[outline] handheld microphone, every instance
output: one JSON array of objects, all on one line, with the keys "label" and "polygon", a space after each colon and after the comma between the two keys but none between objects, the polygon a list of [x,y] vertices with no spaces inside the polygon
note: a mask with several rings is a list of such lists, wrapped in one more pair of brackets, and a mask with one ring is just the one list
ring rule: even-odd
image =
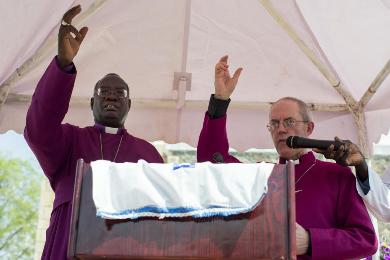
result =
[{"label": "handheld microphone", "polygon": [[334,145],[335,150],[339,149],[340,146],[344,144],[344,143],[340,141],[324,140],[320,140],[312,139],[296,136],[289,136],[286,141],[287,146],[291,148],[316,148],[320,149],[325,150],[331,145]]},{"label": "handheld microphone", "polygon": [[224,163],[224,159],[221,153],[217,152],[215,152],[212,157],[215,163]]}]

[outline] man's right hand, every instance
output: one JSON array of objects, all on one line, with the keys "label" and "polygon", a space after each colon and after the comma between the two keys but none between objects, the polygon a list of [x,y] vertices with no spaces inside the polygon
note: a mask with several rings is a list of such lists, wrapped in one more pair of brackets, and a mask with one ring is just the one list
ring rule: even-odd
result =
[{"label": "man's right hand", "polygon": [[229,65],[227,64],[228,56],[228,55],[224,55],[219,61],[216,65],[215,68],[215,80],[214,84],[215,88],[215,93],[214,97],[218,99],[224,100],[228,100],[233,92],[235,88],[242,70],[242,68],[238,68],[235,72],[233,76],[234,77],[230,77],[229,68],[228,70]]},{"label": "man's right hand", "polygon": [[73,60],[75,56],[76,56],[81,44],[87,33],[88,29],[87,27],[81,28],[79,32],[75,27],[71,25],[72,19],[81,12],[81,6],[79,5],[72,8],[65,13],[62,20],[70,25],[65,25],[61,24],[59,31],[58,38],[58,59],[61,68],[63,68],[70,64]]}]

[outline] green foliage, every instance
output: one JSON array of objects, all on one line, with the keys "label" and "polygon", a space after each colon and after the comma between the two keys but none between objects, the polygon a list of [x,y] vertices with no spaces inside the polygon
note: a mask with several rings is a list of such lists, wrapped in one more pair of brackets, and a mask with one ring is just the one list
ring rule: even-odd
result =
[{"label": "green foliage", "polygon": [[37,225],[41,176],[38,172],[34,170],[28,162],[15,158],[9,158],[0,155],[0,247],[0,259],[33,259],[35,243],[35,236]]},{"label": "green foliage", "polygon": [[374,155],[370,158],[371,160],[372,167],[378,174],[382,175],[390,164],[390,156],[388,155]]}]

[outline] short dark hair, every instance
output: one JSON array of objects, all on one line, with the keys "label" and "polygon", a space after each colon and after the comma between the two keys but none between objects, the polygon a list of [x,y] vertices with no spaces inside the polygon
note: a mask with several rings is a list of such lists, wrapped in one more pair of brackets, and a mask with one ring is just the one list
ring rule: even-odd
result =
[{"label": "short dark hair", "polygon": [[284,97],[277,100],[277,101],[272,104],[271,109],[272,107],[272,106],[280,101],[282,101],[286,100],[294,102],[298,105],[299,109],[299,113],[300,113],[304,121],[311,122],[312,120],[312,118],[311,113],[307,104],[303,101],[297,98],[291,97]]}]

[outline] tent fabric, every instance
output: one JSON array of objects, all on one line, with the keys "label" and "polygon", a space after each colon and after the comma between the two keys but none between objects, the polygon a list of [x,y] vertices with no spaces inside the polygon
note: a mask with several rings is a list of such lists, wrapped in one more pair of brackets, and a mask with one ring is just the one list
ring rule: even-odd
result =
[{"label": "tent fabric", "polygon": [[[37,0],[33,4],[20,0],[0,2],[0,14],[4,17],[0,32],[4,37],[0,44],[3,54],[0,63],[0,91],[5,91],[10,81],[10,92],[0,110],[0,134],[11,129],[19,132],[23,131],[29,100],[41,75],[57,51],[56,38],[63,13],[72,6],[81,4],[83,12],[73,23],[78,27],[89,26],[89,31],[75,60],[78,74],[70,108],[64,121],[81,126],[93,124],[89,102],[95,82],[107,73],[114,72],[122,76],[129,84],[133,105],[125,125],[131,133],[151,141],[163,140],[169,143],[184,142],[196,146],[204,112],[207,108],[208,99],[213,90],[214,65],[222,55],[228,54],[231,70],[241,66],[244,70],[234,93],[229,111],[228,130],[231,146],[239,150],[251,148],[271,148],[273,144],[265,127],[268,120],[267,104],[285,96],[297,97],[309,103],[328,105],[345,104],[344,99],[304,53],[275,19],[265,5],[271,4],[277,13],[287,22],[336,82],[340,80],[344,87],[356,101],[360,99],[376,76],[390,58],[390,36],[387,31],[390,26],[390,8],[381,0],[318,1],[300,0],[294,1],[268,0],[185,0],[121,0],[111,1],[97,0],[59,1]],[[367,142],[371,144],[388,131],[390,124],[390,80],[386,78],[366,107]],[[350,112],[315,111],[314,115],[316,126],[312,138],[332,138],[336,135],[358,143],[357,127]],[[175,72],[190,72],[191,82],[175,81]],[[185,93],[177,90],[181,86],[188,89]]]}]

